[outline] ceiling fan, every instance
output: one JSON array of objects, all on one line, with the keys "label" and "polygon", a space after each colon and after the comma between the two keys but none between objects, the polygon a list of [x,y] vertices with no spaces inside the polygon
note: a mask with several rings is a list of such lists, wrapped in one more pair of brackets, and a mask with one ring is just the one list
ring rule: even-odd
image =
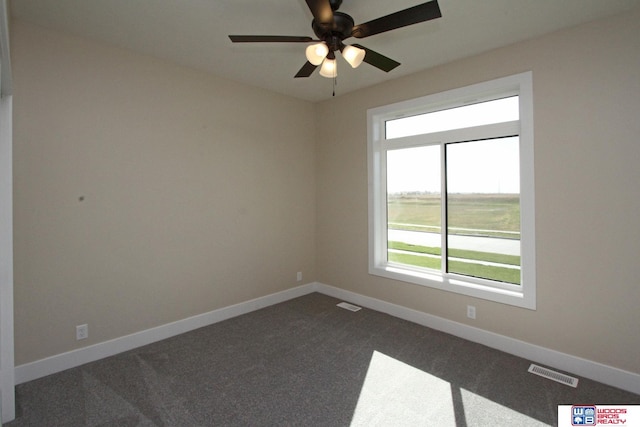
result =
[{"label": "ceiling fan", "polygon": [[350,37],[363,38],[399,28],[434,19],[441,17],[441,13],[437,0],[434,0],[375,19],[365,23],[356,25],[352,17],[338,10],[343,0],[305,0],[314,18],[312,22],[312,28],[318,39],[304,36],[254,35],[229,35],[230,40],[235,43],[259,42],[274,43],[303,43],[318,42],[307,47],[306,52],[307,61],[294,77],[309,77],[321,63],[320,75],[334,79],[337,75],[337,69],[335,52],[340,51],[345,60],[354,68],[360,65],[363,61],[383,71],[388,72],[400,65],[400,63],[379,53],[358,44],[346,45],[342,42]]}]

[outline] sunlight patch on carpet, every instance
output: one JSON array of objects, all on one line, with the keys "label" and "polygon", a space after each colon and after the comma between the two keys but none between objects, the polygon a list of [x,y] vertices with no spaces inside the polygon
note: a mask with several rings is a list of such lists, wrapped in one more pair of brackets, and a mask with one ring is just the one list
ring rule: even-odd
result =
[{"label": "sunlight patch on carpet", "polygon": [[405,425],[417,426],[421,425],[456,426],[450,383],[379,352],[374,351],[352,420],[351,426],[391,425],[398,426]]},{"label": "sunlight patch on carpet", "polygon": [[[455,427],[462,424],[468,427],[494,425],[511,425],[520,427],[531,426],[544,426],[548,425],[499,403],[437,377],[377,351],[373,351],[367,372],[350,426],[422,426]],[[456,421],[456,414],[460,419]]]},{"label": "sunlight patch on carpet", "polygon": [[533,418],[465,389],[461,389],[461,393],[467,426],[476,426],[497,425],[498,420],[500,425],[505,425],[522,427],[545,426],[549,426],[549,424],[543,423]]}]

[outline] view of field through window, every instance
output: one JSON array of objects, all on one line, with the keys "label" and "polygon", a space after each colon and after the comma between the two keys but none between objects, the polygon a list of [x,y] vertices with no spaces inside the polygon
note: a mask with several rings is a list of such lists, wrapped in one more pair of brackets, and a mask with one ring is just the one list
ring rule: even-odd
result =
[{"label": "view of field through window", "polygon": [[[519,137],[513,136],[499,138],[402,148],[387,151],[387,256],[389,262],[519,285],[521,281],[520,266],[520,218]],[[517,97],[508,104],[501,100],[501,108],[509,110],[504,116],[512,118],[514,108],[517,120]],[[446,217],[447,230],[443,231],[443,213]],[[400,130],[403,134],[411,134],[412,130]],[[394,126],[402,129],[396,119]],[[446,251],[446,259],[441,258]],[[479,109],[476,104],[474,113]],[[493,112],[497,108],[491,105]]]}]

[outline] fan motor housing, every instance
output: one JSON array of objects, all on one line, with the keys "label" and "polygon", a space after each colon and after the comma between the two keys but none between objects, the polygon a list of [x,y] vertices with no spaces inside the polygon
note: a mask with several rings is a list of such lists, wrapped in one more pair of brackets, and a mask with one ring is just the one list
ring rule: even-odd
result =
[{"label": "fan motor housing", "polygon": [[332,23],[319,23],[314,19],[312,22],[312,28],[317,37],[321,40],[325,41],[331,47],[331,40],[336,38],[341,42],[342,40],[351,36],[354,25],[354,21],[352,17],[342,12],[334,12],[333,21]]}]

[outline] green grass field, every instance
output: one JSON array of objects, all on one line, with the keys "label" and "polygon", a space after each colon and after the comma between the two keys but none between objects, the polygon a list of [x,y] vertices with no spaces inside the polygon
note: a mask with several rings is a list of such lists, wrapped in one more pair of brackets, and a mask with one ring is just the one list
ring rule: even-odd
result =
[{"label": "green grass field", "polygon": [[[511,194],[451,194],[447,208],[449,234],[483,235],[519,239],[520,221],[520,213],[519,196]],[[390,228],[419,231],[430,231],[439,232],[441,224],[441,199],[439,195],[429,194],[412,194],[408,195],[388,195],[388,220]]]},{"label": "green grass field", "polygon": [[[510,194],[451,194],[449,198],[447,209],[449,234],[495,237],[519,239],[520,221],[520,213],[519,196]],[[427,194],[388,195],[388,221],[390,229],[421,231],[440,232],[441,223],[441,199],[439,195]],[[520,265],[520,257],[501,254],[453,249],[449,249],[449,256],[457,259],[448,261],[448,272],[516,284],[520,284],[520,270],[507,267]],[[440,248],[411,245],[399,242],[388,242],[389,249],[401,250],[401,253],[390,251],[388,255],[390,261],[427,268],[441,269],[441,252]],[[485,265],[464,260],[482,261],[506,265]]]},{"label": "green grass field", "polygon": [[[510,265],[515,266],[520,266],[520,257],[516,256],[484,252],[455,249],[449,249],[449,256],[457,259],[449,261],[448,270],[449,272],[515,284],[520,284],[520,270],[506,267]],[[405,251],[401,253],[391,251],[388,255],[389,261],[414,266],[439,270],[441,266],[441,249],[436,247],[428,247],[390,241],[387,245],[389,249]],[[472,262],[465,262],[465,260],[484,261],[505,265],[505,267],[490,265],[484,265]]]}]

